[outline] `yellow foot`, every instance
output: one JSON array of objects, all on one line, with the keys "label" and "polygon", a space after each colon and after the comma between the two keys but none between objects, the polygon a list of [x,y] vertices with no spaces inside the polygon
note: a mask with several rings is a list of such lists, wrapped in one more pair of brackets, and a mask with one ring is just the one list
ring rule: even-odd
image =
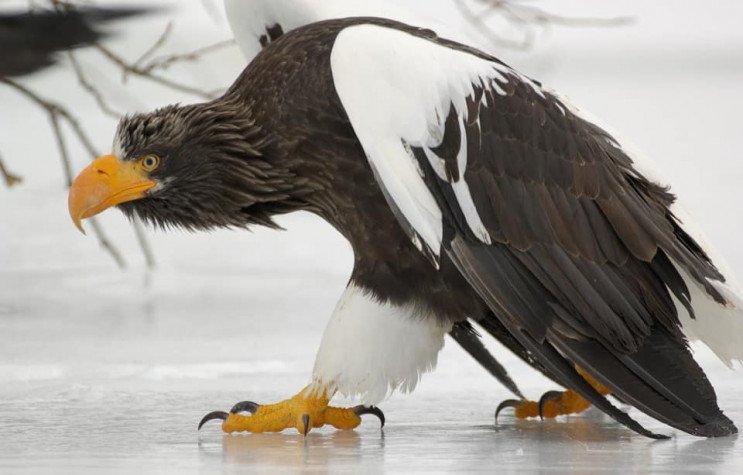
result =
[{"label": "yellow foot", "polygon": [[[379,418],[383,427],[386,420],[381,410],[375,407],[358,406],[351,408],[341,408],[329,406],[329,398],[325,390],[317,391],[307,387],[291,398],[275,404],[267,405],[260,405],[247,401],[236,404],[229,413],[218,411],[207,414],[200,422],[199,429],[208,421],[218,419],[223,421],[222,427],[223,431],[228,433],[245,431],[254,433],[269,432],[278,432],[288,428],[295,428],[301,433],[305,435],[313,428],[318,428],[327,424],[339,429],[347,430],[356,428],[361,422],[361,415],[372,414]],[[252,415],[242,415],[247,411]]]},{"label": "yellow foot", "polygon": [[[500,412],[506,408],[515,408],[515,418],[521,419],[537,417],[544,418],[552,418],[562,415],[578,414],[589,408],[591,404],[577,393],[571,390],[561,392],[559,391],[551,391],[544,393],[538,402],[525,400],[506,400],[501,403],[496,410],[495,415],[496,421]],[[576,368],[579,373],[602,395],[607,395],[611,392],[580,368]]]}]

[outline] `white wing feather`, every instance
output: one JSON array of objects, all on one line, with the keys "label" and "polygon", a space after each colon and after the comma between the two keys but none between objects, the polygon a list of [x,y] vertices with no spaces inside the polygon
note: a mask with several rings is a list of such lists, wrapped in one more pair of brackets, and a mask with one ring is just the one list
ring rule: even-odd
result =
[{"label": "white wing feather", "polygon": [[[338,36],[331,55],[331,64],[336,90],[373,168],[393,201],[435,255],[439,254],[442,235],[441,212],[419,172],[407,145],[424,148],[434,169],[443,174],[441,161],[431,150],[441,143],[444,133],[444,121],[453,105],[460,119],[461,128],[466,117],[466,98],[474,95],[474,84],[490,83],[493,78],[503,78],[499,65],[463,52],[444,47],[402,31],[375,25],[359,25],[344,29]],[[466,183],[460,178],[453,187],[467,222],[476,236],[485,242],[490,242],[490,237],[480,219]],[[466,141],[462,141],[462,149],[458,155],[460,170],[464,170],[467,158]]]}]

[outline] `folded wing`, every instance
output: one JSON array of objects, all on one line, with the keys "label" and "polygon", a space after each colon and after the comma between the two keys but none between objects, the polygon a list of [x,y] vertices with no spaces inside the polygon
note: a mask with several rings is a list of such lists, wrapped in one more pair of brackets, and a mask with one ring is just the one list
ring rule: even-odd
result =
[{"label": "folded wing", "polygon": [[414,243],[438,266],[440,259],[451,259],[512,335],[554,376],[621,422],[652,436],[587,385],[573,368],[581,366],[616,395],[659,420],[692,434],[714,436],[734,433],[735,427],[717,408],[715,392],[689,352],[679,316],[719,328],[709,345],[722,342],[726,348],[718,352],[723,359],[741,359],[740,348],[727,342],[740,327],[743,316],[735,306],[740,297],[709,258],[705,250],[673,213],[674,195],[642,174],[612,135],[582,117],[574,108],[530,79],[484,53],[440,39],[429,32],[389,22],[371,22],[345,28],[336,39],[331,58],[333,78],[339,96],[392,210]]}]

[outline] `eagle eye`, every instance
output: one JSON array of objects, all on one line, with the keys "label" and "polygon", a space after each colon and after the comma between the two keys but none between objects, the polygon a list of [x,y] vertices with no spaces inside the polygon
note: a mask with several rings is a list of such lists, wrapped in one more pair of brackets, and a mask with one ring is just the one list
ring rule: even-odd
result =
[{"label": "eagle eye", "polygon": [[161,160],[159,156],[154,154],[148,154],[141,158],[140,162],[144,170],[150,172],[156,169],[159,165]]}]

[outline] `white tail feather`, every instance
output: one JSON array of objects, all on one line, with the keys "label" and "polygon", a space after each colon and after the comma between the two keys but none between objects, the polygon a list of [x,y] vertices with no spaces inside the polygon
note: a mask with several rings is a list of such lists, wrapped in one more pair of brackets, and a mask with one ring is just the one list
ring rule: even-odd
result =
[{"label": "white tail feather", "polygon": [[732,287],[722,282],[709,280],[728,302],[728,305],[721,305],[708,295],[701,285],[688,275],[680,265],[673,263],[689,289],[692,305],[696,318],[692,319],[686,309],[675,297],[673,298],[684,334],[691,340],[697,340],[703,343],[723,362],[732,369],[734,361],[743,361],[743,315],[743,296]]}]

